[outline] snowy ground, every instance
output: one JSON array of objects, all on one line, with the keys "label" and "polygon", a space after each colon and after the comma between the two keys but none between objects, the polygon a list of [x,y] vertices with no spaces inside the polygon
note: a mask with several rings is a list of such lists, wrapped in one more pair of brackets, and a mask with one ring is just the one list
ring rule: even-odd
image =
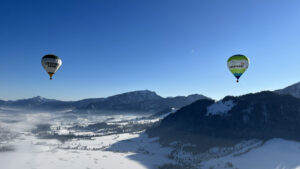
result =
[{"label": "snowy ground", "polygon": [[[84,131],[75,133],[81,136],[86,134],[94,136],[92,137],[66,139],[63,143],[57,139],[41,139],[31,132],[37,124],[51,123],[51,132],[47,131],[48,134],[68,135],[73,131],[69,128],[75,125],[86,126],[94,123],[107,121],[116,125],[124,126],[124,120],[136,119],[136,116],[99,117],[89,118],[83,117],[61,118],[61,115],[53,115],[46,113],[36,113],[6,114],[0,113],[1,138],[7,138],[0,141],[0,147],[6,147],[0,154],[0,160],[1,168],[10,169],[59,169],[63,168],[82,169],[111,169],[116,168],[120,169],[124,168],[137,169],[154,169],[163,164],[173,162],[166,157],[170,153],[171,149],[161,147],[156,138],[149,138],[143,131],[131,133],[108,134],[101,136],[97,136],[101,132],[88,132]],[[144,123],[151,122],[144,119],[136,123]],[[121,120],[118,125],[117,119]]]},{"label": "snowy ground", "polygon": [[[13,144],[15,151],[4,152],[0,153],[0,160],[1,166],[5,166],[4,169],[18,169],[22,168],[35,169],[58,169],[62,168],[83,169],[96,169],[127,168],[138,169],[155,168],[159,165],[170,162],[165,156],[168,152],[168,150],[161,151],[160,146],[145,137],[134,139],[138,137],[138,135],[122,134],[117,136],[115,135],[109,136],[91,141],[72,141],[62,144],[55,140],[39,140],[31,136],[23,136],[15,141]],[[125,147],[121,144],[114,146],[109,151],[105,150],[108,146],[125,139],[130,139],[135,141],[125,141],[128,143],[124,143]],[[141,149],[140,144],[147,144],[142,151]],[[147,146],[153,147],[147,150]]]},{"label": "snowy ground", "polygon": [[214,159],[203,163],[204,167],[202,168],[213,169],[211,168],[219,169],[228,168],[251,169],[300,169],[300,142],[289,141],[281,139],[272,139],[264,144],[264,145],[258,148],[254,149],[247,153],[235,156],[233,155],[226,156],[218,159]]},{"label": "snowy ground", "polygon": [[88,115],[90,116],[58,113],[60,114],[42,113],[26,113],[13,110],[0,110],[0,169],[59,169],[63,168],[82,169],[156,169],[164,165],[161,169],[172,169],[176,166],[185,166],[185,169],[280,169],[300,169],[300,143],[281,139],[273,139],[264,143],[258,140],[250,140],[242,142],[234,147],[220,148],[216,147],[206,152],[199,154],[194,154],[184,151],[186,147],[192,147],[195,145],[187,144],[182,144],[175,142],[168,147],[163,147],[157,142],[157,138],[150,138],[142,131],[149,126],[159,120],[153,119],[142,118],[135,116],[104,116]]},{"label": "snowy ground", "polygon": [[196,154],[192,154],[183,150],[183,146],[193,146],[191,145],[184,145],[177,149],[172,151],[172,156],[175,161],[183,166],[189,166],[185,168],[198,169],[300,169],[300,142],[291,141],[275,138],[277,139],[272,139],[266,142],[258,141],[260,140],[253,140],[245,141],[232,147],[220,148],[215,147],[204,153]]}]

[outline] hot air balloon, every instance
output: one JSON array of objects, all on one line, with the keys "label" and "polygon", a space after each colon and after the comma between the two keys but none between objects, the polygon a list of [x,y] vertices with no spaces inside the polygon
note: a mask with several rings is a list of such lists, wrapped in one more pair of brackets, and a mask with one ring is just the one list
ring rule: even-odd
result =
[{"label": "hot air balloon", "polygon": [[238,54],[236,55],[234,55],[229,58],[227,62],[227,65],[229,69],[232,73],[237,79],[237,82],[239,82],[239,79],[242,75],[247,69],[249,65],[249,60],[246,56]]},{"label": "hot air balloon", "polygon": [[42,61],[41,59],[42,65],[46,71],[49,74],[50,78],[51,81],[53,76],[61,66],[62,64],[62,60],[57,56],[52,54],[48,54],[48,55],[43,56]]}]

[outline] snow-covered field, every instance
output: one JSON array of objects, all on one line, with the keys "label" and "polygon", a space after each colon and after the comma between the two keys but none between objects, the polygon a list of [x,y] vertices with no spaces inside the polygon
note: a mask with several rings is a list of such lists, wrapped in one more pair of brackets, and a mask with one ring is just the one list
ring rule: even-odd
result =
[{"label": "snow-covered field", "polygon": [[252,150],[244,154],[236,155],[230,155],[220,158],[207,161],[203,163],[204,167],[202,168],[213,169],[211,168],[218,169],[232,168],[247,169],[300,169],[300,142],[289,141],[281,139],[272,139],[267,142],[262,146],[258,148]]},{"label": "snow-covered field", "polygon": [[157,138],[149,138],[143,130],[160,119],[150,119],[133,116],[103,116],[91,115],[87,116],[81,115],[59,113],[55,114],[47,113],[26,113],[13,110],[0,110],[0,169],[59,169],[63,168],[82,169],[121,169],[125,168],[132,169],[171,169],[177,166],[185,166],[185,169],[296,169],[300,169],[300,143],[281,139],[274,139],[264,142],[257,140],[250,140],[242,142],[234,147],[220,148],[216,147],[206,152],[199,154],[194,154],[185,151],[185,147],[192,147],[195,145],[187,144],[180,144],[175,142],[168,147],[163,147],[158,143]]},{"label": "snow-covered field", "polygon": [[[81,116],[69,118],[59,115],[52,115],[48,113],[23,113],[7,114],[1,113],[0,118],[1,136],[0,147],[7,147],[0,152],[0,168],[7,169],[59,169],[63,168],[82,169],[120,169],[124,168],[137,169],[153,169],[163,164],[173,162],[166,157],[170,153],[171,149],[161,147],[156,138],[150,138],[142,131],[130,133],[122,132],[124,133],[110,134],[108,132],[102,136],[97,135],[101,132],[95,131],[96,132],[77,131],[76,134],[80,136],[93,135],[93,137],[76,138],[67,139],[63,141],[58,141],[61,139],[50,139],[40,138],[34,131],[37,125],[46,124],[51,124],[51,130],[43,133],[48,133],[49,135],[58,134],[57,137],[67,135],[73,132],[70,128],[75,125],[87,126],[96,122],[102,122],[106,121],[116,125],[124,126],[124,121],[138,118],[135,116],[125,116],[105,117],[103,116],[91,118],[92,116],[87,117]],[[153,122],[144,119],[136,123],[142,123]]]},{"label": "snow-covered field", "polygon": [[[39,140],[31,136],[23,136],[12,143],[16,151],[0,152],[0,164],[6,169],[18,169],[22,168],[29,169],[58,169],[62,168],[83,169],[96,169],[127,168],[138,169],[155,168],[159,165],[170,162],[166,157],[169,151],[168,149],[161,149],[159,145],[146,137],[138,138],[138,135],[122,134],[117,136],[115,135],[108,136],[90,141],[70,141],[64,144],[62,144],[55,140]],[[125,139],[130,139],[124,143],[118,143],[111,148],[108,147]],[[147,146],[152,147],[147,150]]]}]

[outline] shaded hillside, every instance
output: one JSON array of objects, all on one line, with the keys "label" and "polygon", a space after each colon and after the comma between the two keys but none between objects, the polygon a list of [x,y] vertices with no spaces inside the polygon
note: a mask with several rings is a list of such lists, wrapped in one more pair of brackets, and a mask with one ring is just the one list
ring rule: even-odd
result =
[{"label": "shaded hillside", "polygon": [[219,146],[235,144],[241,140],[253,139],[255,138],[265,140],[272,138],[281,138],[298,140],[300,137],[300,100],[294,97],[287,95],[279,95],[272,92],[260,92],[262,93],[250,94],[238,97],[233,97],[229,96],[218,102],[208,99],[200,100],[179,110],[175,113],[171,114],[164,119],[160,125],[148,130],[149,136],[159,136],[162,143],[169,143],[175,141],[181,141],[196,144],[201,148],[206,149],[210,147],[218,145]]},{"label": "shaded hillside", "polygon": [[102,112],[111,113],[134,113],[132,112],[141,113],[155,113],[166,109],[175,108],[180,108],[193,102],[207,97],[200,95],[196,95],[172,97],[165,98],[158,95],[154,92],[146,90],[141,91],[129,92],[105,98],[86,99],[77,101],[61,101],[52,99],[48,99],[41,97],[36,97],[32,98],[13,101],[0,101],[0,106],[3,106],[17,108],[32,110],[60,111],[65,110],[72,110],[72,112],[81,113],[89,112],[96,113],[104,113]]},{"label": "shaded hillside", "polygon": [[287,87],[286,88],[274,91],[276,93],[284,95],[291,95],[297,98],[300,98],[300,82],[298,83],[296,83]]}]

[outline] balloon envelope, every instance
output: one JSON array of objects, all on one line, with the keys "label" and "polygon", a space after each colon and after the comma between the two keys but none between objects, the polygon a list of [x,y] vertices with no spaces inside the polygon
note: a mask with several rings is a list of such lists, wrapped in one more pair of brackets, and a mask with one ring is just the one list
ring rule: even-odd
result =
[{"label": "balloon envelope", "polygon": [[59,57],[55,55],[49,54],[50,55],[45,55],[42,59],[42,65],[48,74],[49,74],[50,78],[51,80],[52,78],[52,77],[57,71],[61,66],[62,65],[62,61]]},{"label": "balloon envelope", "polygon": [[249,60],[246,56],[238,54],[239,55],[234,55],[229,58],[227,62],[227,65],[229,69],[232,73],[237,79],[237,83],[239,80],[239,79],[242,75],[247,69],[249,65]]}]

